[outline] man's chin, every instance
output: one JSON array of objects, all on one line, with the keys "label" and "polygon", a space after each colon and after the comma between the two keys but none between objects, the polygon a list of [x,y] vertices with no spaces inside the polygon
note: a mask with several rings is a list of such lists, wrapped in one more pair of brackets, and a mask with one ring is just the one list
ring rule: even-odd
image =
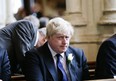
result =
[{"label": "man's chin", "polygon": [[67,49],[63,49],[61,52],[64,53],[62,52],[66,52]]}]

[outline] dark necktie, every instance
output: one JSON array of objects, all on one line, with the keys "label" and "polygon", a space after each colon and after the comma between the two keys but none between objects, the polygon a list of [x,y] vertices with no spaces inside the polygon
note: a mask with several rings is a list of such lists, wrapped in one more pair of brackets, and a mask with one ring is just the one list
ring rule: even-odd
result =
[{"label": "dark necktie", "polygon": [[58,78],[61,78],[61,74],[62,76],[62,81],[68,81],[68,79],[65,71],[61,62],[60,63],[60,59],[61,55],[59,54],[55,55],[57,56],[57,64],[58,74],[60,77]]}]

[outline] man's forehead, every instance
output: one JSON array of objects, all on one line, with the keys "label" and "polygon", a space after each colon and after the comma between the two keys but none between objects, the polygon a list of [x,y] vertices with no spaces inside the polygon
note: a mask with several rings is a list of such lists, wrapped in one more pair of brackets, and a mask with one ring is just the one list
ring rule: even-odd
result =
[{"label": "man's forehead", "polygon": [[68,34],[64,33],[57,33],[54,35],[59,36],[70,36],[70,34],[66,33]]}]

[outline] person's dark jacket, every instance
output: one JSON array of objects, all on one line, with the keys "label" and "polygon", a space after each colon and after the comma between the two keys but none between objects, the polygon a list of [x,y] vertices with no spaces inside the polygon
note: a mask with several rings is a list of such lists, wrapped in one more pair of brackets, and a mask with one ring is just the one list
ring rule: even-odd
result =
[{"label": "person's dark jacket", "polygon": [[96,61],[95,78],[99,79],[114,78],[115,75],[116,77],[116,34],[114,35],[103,42],[100,47],[98,53]]},{"label": "person's dark jacket", "polygon": [[0,48],[0,79],[2,79],[4,81],[10,81],[11,72],[10,69],[10,63],[7,52],[6,50]]},{"label": "person's dark jacket", "polygon": [[36,40],[37,31],[37,27],[34,27],[32,23],[28,21],[24,20],[19,20],[21,21],[18,21],[8,25],[5,27],[1,29],[0,30],[0,47],[6,49],[7,49],[10,62],[11,66],[11,69],[12,73],[16,73],[20,70],[19,69],[18,67],[21,65],[22,65],[23,60],[25,55],[25,52],[33,48],[34,46],[34,44]]},{"label": "person's dark jacket", "polygon": [[[26,52],[25,61],[24,60],[25,68],[25,72],[26,80],[29,81],[58,81],[58,77],[54,63],[54,61],[51,53],[48,47],[47,43],[44,44],[44,45],[39,48],[30,50],[31,51]],[[69,76],[70,74],[71,81],[81,81],[87,79],[89,79],[89,73],[87,63],[87,61],[83,51],[81,50],[83,49],[74,48],[69,46],[69,47],[65,53],[66,55],[66,61],[68,61],[68,59],[67,59],[69,54],[72,54],[74,56],[72,60],[73,61],[71,61],[67,63],[67,67],[69,71]]]}]

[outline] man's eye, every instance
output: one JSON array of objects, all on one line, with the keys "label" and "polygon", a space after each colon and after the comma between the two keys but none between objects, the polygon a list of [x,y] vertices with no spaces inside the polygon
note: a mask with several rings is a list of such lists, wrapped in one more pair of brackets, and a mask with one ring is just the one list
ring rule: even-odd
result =
[{"label": "man's eye", "polygon": [[69,37],[68,36],[64,37],[68,39]]},{"label": "man's eye", "polygon": [[59,39],[69,39],[69,37],[67,36],[63,37],[65,36],[56,37]]},{"label": "man's eye", "polygon": [[64,38],[61,36],[57,36],[58,39]]}]

